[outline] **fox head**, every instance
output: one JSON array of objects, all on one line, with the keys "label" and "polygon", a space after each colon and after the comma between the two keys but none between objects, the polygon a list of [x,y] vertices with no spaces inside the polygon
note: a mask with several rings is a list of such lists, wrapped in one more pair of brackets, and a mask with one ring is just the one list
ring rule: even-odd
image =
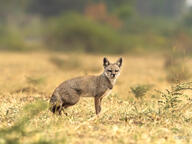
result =
[{"label": "fox head", "polygon": [[111,81],[115,81],[120,74],[120,72],[122,64],[122,58],[120,58],[114,63],[110,63],[108,59],[104,57],[103,61],[104,71],[104,75]]}]

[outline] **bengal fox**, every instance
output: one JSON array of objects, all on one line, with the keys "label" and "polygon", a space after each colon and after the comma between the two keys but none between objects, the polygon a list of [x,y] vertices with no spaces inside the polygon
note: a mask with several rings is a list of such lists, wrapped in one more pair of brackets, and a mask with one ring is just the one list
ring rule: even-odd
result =
[{"label": "bengal fox", "polygon": [[50,110],[54,113],[58,112],[57,113],[61,114],[62,110],[66,109],[66,108],[75,104],[79,101],[80,97],[94,97],[96,114],[99,114],[101,110],[101,103],[102,99],[113,87],[115,83],[117,78],[120,74],[120,72],[122,64],[122,58],[120,58],[114,63],[110,63],[108,59],[104,57],[103,62],[104,69],[103,73],[97,76],[86,76],[78,77],[65,81],[58,86],[54,91],[51,97],[50,102]]}]

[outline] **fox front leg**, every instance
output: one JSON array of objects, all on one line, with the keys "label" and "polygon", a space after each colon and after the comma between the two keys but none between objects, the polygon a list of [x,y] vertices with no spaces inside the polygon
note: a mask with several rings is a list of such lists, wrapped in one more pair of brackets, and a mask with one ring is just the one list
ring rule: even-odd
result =
[{"label": "fox front leg", "polygon": [[101,103],[102,97],[95,97],[95,110],[97,115],[100,113],[101,109]]}]

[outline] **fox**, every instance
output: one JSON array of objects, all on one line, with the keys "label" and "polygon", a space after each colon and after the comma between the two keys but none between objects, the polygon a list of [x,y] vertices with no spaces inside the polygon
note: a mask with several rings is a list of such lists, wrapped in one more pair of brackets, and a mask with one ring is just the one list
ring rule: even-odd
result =
[{"label": "fox", "polygon": [[101,102],[104,96],[109,95],[115,84],[118,77],[119,77],[122,65],[122,58],[120,57],[115,63],[111,63],[105,56],[103,59],[103,64],[104,70],[101,74],[97,75],[90,75],[78,77],[73,78],[65,81],[58,86],[54,91],[50,99],[50,109],[53,114],[57,113],[61,115],[63,111],[67,108],[76,104],[80,99],[80,97],[92,97],[94,98],[95,108],[95,112],[97,116],[101,111]]}]

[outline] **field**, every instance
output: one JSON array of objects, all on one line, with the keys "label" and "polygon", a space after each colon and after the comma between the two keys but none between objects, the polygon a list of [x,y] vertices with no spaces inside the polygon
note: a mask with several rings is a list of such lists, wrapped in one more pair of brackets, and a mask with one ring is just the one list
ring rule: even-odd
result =
[{"label": "field", "polygon": [[[160,55],[144,56],[139,56],[123,55],[123,61],[122,72],[111,94],[103,99],[102,104],[102,111],[99,116],[95,116],[94,103],[93,98],[82,98],[78,104],[67,109],[68,115],[61,115],[63,116],[53,115],[48,109],[48,101],[55,87],[63,81],[73,77],[91,74],[97,74],[102,72],[102,55],[69,54],[49,53],[40,53],[0,53],[0,144],[34,143],[43,144],[55,143],[78,144],[94,144],[98,143],[113,144],[132,144],[151,143],[155,144],[166,143],[192,143],[192,117],[191,83],[180,84],[176,86],[167,82],[166,77],[166,72],[164,66],[164,57]],[[108,56],[111,61],[115,61],[119,56]],[[192,65],[192,61],[189,57],[186,62],[188,66]]]}]

